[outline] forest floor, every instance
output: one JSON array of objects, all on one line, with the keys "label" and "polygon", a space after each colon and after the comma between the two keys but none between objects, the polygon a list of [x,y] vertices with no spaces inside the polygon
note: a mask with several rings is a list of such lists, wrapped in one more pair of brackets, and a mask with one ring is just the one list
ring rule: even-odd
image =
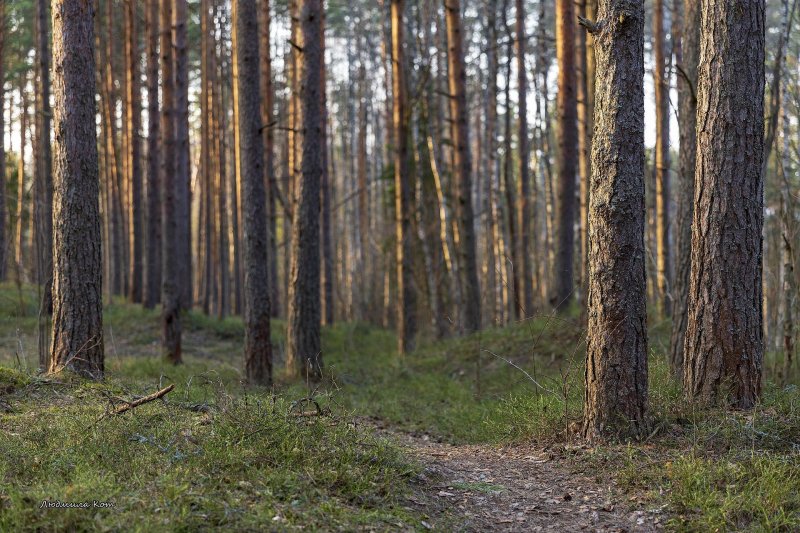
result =
[{"label": "forest floor", "polygon": [[[392,333],[367,325],[342,323],[322,331],[326,378],[321,384],[301,384],[282,374],[283,323],[274,322],[277,380],[272,390],[243,387],[241,366],[243,327],[239,318],[219,320],[192,311],[183,318],[185,364],[174,368],[158,357],[159,313],[124,303],[108,304],[105,313],[107,379],[98,385],[68,376],[55,378],[36,374],[36,291],[28,287],[1,286],[0,291],[0,509],[0,531],[69,530],[110,531],[232,530],[499,531],[800,531],[800,392],[795,384],[779,387],[773,382],[774,354],[769,355],[763,402],[751,412],[697,411],[685,404],[663,361],[670,323],[653,321],[650,330],[650,435],[643,441],[587,447],[574,434],[581,416],[583,337],[577,320],[542,316],[504,328],[493,328],[472,336],[437,341],[422,339],[416,352],[398,358]],[[115,407],[170,384],[176,388],[165,397],[118,416],[110,414]],[[114,508],[40,509],[41,501],[112,501]]]}]

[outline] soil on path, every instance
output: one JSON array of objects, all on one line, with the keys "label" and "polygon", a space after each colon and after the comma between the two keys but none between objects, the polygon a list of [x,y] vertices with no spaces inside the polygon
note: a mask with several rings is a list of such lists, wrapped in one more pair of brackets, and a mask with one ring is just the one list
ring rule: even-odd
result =
[{"label": "soil on path", "polygon": [[430,435],[400,432],[373,420],[380,431],[403,447],[426,467],[415,483],[419,489],[411,498],[413,505],[431,518],[422,525],[435,530],[480,531],[570,532],[574,531],[611,532],[648,532],[663,531],[666,517],[662,509],[655,509],[629,497],[614,485],[602,485],[589,473],[576,472],[565,453],[528,446],[453,445],[440,442]]}]

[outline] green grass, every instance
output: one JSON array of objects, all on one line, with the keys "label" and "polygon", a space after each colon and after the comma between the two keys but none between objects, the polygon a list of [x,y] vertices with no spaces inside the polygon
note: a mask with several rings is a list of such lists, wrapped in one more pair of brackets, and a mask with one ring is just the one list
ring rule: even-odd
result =
[{"label": "green grass", "polygon": [[[615,479],[622,488],[671,513],[669,528],[679,531],[800,531],[800,391],[795,384],[780,388],[774,369],[781,366],[775,354],[769,354],[763,399],[753,411],[699,410],[686,403],[664,360],[670,323],[651,321],[649,401],[652,431],[644,441],[585,448],[567,447],[581,418],[583,395],[583,335],[574,315],[565,320],[544,316],[505,328],[492,328],[475,335],[438,341],[422,339],[416,352],[398,358],[393,334],[364,324],[341,324],[322,330],[326,381],[317,387],[287,379],[282,372],[284,323],[273,323],[277,378],[273,391],[244,389],[241,357],[243,325],[236,317],[220,321],[193,311],[183,318],[185,365],[174,367],[159,357],[159,313],[124,303],[108,304],[105,316],[108,380],[101,385],[70,381],[60,386],[36,376],[36,291],[0,286],[0,449],[9,451],[0,460],[0,506],[0,530],[33,529],[49,530],[90,529],[190,530],[217,527],[248,529],[304,527],[308,529],[390,529],[419,526],[426,517],[405,502],[418,467],[393,444],[374,437],[362,417],[375,417],[398,429],[424,433],[453,443],[547,445],[558,451],[566,470],[590,472],[601,481]],[[114,397],[128,398],[148,393],[169,382],[177,386],[164,402],[153,402],[120,417],[103,418]],[[38,501],[58,498],[62,500],[105,499],[117,503],[115,510],[38,510]],[[295,401],[312,394],[330,417],[297,417]],[[497,492],[503,487],[468,483],[462,490]],[[797,368],[789,383],[798,384]]]}]

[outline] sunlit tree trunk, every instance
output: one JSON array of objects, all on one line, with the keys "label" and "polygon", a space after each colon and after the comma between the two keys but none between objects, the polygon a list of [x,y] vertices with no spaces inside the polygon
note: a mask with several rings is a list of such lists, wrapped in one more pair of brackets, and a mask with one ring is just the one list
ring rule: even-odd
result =
[{"label": "sunlit tree trunk", "polygon": [[53,17],[55,169],[54,192],[54,235],[53,326],[50,372],[57,372],[67,367],[95,379],[102,379],[104,371],[102,312],[101,230],[99,210],[99,183],[95,112],[93,4],[82,0],[53,0]]},{"label": "sunlit tree trunk", "polygon": [[761,126],[764,115],[765,4],[763,0],[753,0],[743,3],[726,0],[703,0],[701,6],[701,43],[698,76],[697,151],[691,268],[685,348],[684,387],[688,398],[705,403],[728,404],[737,408],[752,408],[757,401],[761,390],[761,368],[764,350],[763,333],[762,269],[763,183],[764,132]]},{"label": "sunlit tree trunk", "polygon": [[645,279],[644,220],[644,0],[600,0],[597,25],[593,29],[597,66],[589,221],[590,243],[586,380],[583,433],[588,440],[641,435],[646,424],[647,374],[646,284]]},{"label": "sunlit tree trunk", "polygon": [[395,235],[397,271],[397,296],[396,301],[397,311],[398,351],[402,354],[413,350],[416,331],[416,292],[413,286],[412,263],[412,249],[413,239],[411,231],[412,203],[412,189],[414,181],[408,160],[409,122],[409,112],[407,108],[407,94],[404,49],[404,20],[405,0],[392,0],[391,5],[392,37],[392,80],[394,147],[394,169],[396,234]]},{"label": "sunlit tree trunk", "polygon": [[656,113],[656,144],[655,148],[656,168],[656,222],[658,289],[663,314],[669,317],[671,310],[671,290],[672,280],[671,269],[672,257],[670,237],[671,218],[669,205],[671,194],[670,190],[669,93],[669,79],[667,75],[665,53],[664,9],[662,0],[654,0],[653,32],[654,62],[653,74],[654,78]]}]

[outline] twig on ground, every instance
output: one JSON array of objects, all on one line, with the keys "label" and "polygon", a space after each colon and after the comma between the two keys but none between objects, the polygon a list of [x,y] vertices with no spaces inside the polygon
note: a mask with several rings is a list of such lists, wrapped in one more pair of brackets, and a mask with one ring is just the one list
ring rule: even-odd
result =
[{"label": "twig on ground", "polygon": [[166,387],[150,395],[138,399],[128,403],[114,410],[111,414],[116,415],[120,414],[144,404],[163,397],[174,389],[174,384],[171,384]]}]

